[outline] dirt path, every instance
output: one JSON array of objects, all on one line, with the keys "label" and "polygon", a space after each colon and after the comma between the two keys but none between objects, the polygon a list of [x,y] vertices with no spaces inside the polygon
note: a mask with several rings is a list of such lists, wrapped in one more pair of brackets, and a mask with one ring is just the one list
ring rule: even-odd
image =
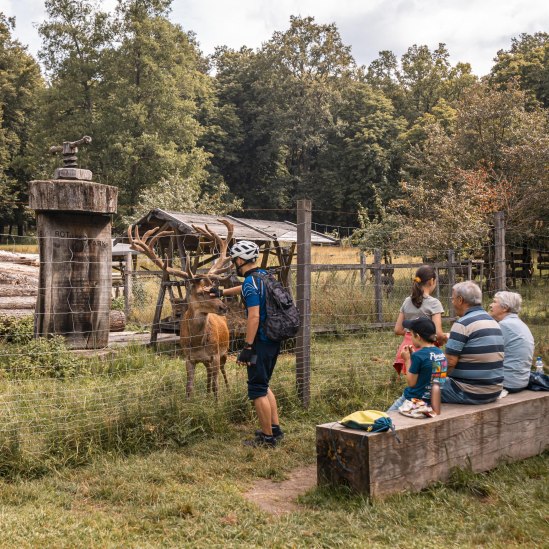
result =
[{"label": "dirt path", "polygon": [[306,466],[293,471],[288,479],[282,482],[275,482],[268,480],[259,480],[250,491],[245,494],[246,498],[260,507],[264,511],[277,515],[291,512],[299,509],[299,505],[296,502],[297,497],[315,486],[317,481],[317,476],[316,465]]}]

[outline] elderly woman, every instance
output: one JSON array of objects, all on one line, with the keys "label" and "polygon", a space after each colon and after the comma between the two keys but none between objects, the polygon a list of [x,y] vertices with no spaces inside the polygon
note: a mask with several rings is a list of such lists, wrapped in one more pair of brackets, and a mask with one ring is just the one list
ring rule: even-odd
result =
[{"label": "elderly woman", "polygon": [[518,316],[522,302],[520,294],[506,291],[496,292],[490,307],[490,314],[499,324],[503,334],[504,342],[504,389],[510,393],[520,392],[528,385],[534,350],[534,340],[531,332],[527,326]]}]

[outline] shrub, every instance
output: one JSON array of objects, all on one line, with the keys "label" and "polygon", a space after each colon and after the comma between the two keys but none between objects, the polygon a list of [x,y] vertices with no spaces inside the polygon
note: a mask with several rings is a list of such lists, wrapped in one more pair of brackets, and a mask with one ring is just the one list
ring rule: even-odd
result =
[{"label": "shrub", "polygon": [[34,315],[29,315],[21,317],[5,316],[0,316],[0,340],[17,344],[25,344],[29,342],[33,339],[34,329]]},{"label": "shrub", "polygon": [[9,377],[17,379],[30,379],[42,377],[48,377],[60,379],[73,376],[77,373],[82,373],[79,359],[66,348],[63,336],[57,335],[49,339],[43,338],[31,339],[24,345],[15,345],[6,353],[2,353],[2,366]]}]

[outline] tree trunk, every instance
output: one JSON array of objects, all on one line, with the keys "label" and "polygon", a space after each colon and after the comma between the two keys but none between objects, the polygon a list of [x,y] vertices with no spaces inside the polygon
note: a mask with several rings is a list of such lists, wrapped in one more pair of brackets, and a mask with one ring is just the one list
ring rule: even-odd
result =
[{"label": "tree trunk", "polygon": [[92,216],[75,213],[45,212],[37,214],[37,219],[40,259],[39,289],[36,312],[35,335],[47,337],[52,334],[64,334],[68,348],[100,348],[108,345],[111,280],[111,221],[109,216]]}]

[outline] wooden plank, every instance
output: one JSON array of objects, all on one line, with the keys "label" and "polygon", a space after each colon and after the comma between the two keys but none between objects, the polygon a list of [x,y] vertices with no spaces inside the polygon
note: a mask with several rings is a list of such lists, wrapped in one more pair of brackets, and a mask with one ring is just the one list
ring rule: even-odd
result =
[{"label": "wooden plank", "polygon": [[[359,263],[355,264],[311,264],[311,272],[336,271],[344,271],[361,270],[365,267]],[[408,269],[420,267],[424,263],[411,263],[389,264],[384,264],[380,263],[379,266],[374,267],[382,271],[391,271],[394,269]],[[448,267],[458,268],[463,268],[467,269],[468,262],[456,262],[452,263],[444,262],[439,262],[432,265],[436,268],[448,269]],[[295,270],[297,267],[293,264],[291,268]],[[473,262],[474,265],[477,262]]]},{"label": "wooden plank", "polygon": [[389,413],[395,425],[401,443],[389,432],[373,434],[345,428],[336,422],[317,426],[317,471],[319,484],[344,485],[374,498],[409,490],[417,492],[432,483],[447,480],[453,468],[470,466],[475,473],[492,469],[503,461],[514,461],[540,454],[549,446],[549,392],[522,391],[490,404],[473,406],[443,404],[442,414],[435,418],[420,420],[405,417],[396,412]]}]

